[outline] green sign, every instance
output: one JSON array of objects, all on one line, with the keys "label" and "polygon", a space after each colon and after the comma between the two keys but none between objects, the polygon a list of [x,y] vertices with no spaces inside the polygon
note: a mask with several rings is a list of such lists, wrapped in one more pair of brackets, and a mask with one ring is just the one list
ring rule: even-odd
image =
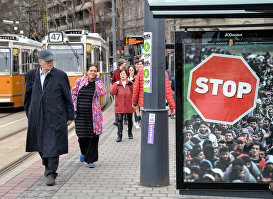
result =
[{"label": "green sign", "polygon": [[144,35],[144,56],[143,54],[144,60],[144,92],[151,93],[152,93],[151,79],[152,79],[152,43],[152,33],[150,32],[145,32]]},{"label": "green sign", "polygon": [[144,49],[146,53],[147,52],[150,50],[150,45],[147,41],[144,45]]}]

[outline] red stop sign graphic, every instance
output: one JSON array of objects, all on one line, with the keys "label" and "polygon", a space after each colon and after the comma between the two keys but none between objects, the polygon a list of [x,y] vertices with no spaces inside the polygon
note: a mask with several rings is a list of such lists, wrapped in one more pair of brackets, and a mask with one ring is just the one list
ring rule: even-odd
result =
[{"label": "red stop sign graphic", "polygon": [[209,122],[233,124],[243,117],[256,107],[256,100],[258,92],[259,79],[251,68],[241,56],[236,56],[217,54],[212,54],[197,66],[190,71],[189,85],[188,90],[188,100],[205,121]]}]

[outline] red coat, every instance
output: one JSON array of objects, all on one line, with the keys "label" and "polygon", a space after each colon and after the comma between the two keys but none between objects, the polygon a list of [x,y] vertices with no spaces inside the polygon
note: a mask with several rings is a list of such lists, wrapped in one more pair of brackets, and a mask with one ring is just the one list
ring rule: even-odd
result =
[{"label": "red coat", "polygon": [[[123,86],[120,80],[119,83],[120,84],[114,83],[112,87],[111,92],[112,95],[116,95],[115,102],[115,113],[131,113],[135,112],[134,108],[132,106],[132,95],[133,87],[132,82],[129,83],[128,79],[126,82],[125,89]],[[130,84],[132,85],[128,85],[128,83]]]},{"label": "red coat", "polygon": [[[144,69],[141,69],[138,73],[136,78],[135,81],[133,89],[133,95],[132,104],[134,105],[138,105],[142,107],[143,107],[144,93],[143,89],[144,85]],[[168,76],[167,72],[165,72],[165,80],[166,98],[170,109],[175,109],[175,104],[172,91],[170,82]]]},{"label": "red coat", "polygon": [[112,80],[111,79],[112,86],[115,82],[120,80],[119,70],[121,69],[117,68],[113,73]]}]

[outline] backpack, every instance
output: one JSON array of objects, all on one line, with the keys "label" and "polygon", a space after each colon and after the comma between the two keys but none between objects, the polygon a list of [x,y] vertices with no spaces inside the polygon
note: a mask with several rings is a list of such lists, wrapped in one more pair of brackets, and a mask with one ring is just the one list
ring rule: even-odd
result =
[{"label": "backpack", "polygon": [[36,72],[37,68],[34,68],[32,72],[31,80],[30,87],[32,93],[32,85],[33,85]]}]

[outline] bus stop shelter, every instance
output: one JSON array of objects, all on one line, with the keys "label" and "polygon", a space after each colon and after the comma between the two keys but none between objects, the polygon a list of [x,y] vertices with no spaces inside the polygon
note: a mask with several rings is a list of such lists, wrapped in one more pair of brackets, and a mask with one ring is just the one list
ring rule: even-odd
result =
[{"label": "bus stop shelter", "polygon": [[[160,49],[165,49],[165,38],[163,33],[165,29],[164,18],[186,18],[190,19],[197,18],[273,18],[273,2],[270,0],[262,0],[258,2],[255,0],[221,0],[217,1],[205,0],[183,0],[179,1],[161,0],[147,0],[145,3],[145,14],[144,31],[154,33],[153,44],[152,74],[159,78],[152,78],[152,91],[161,90],[158,92],[144,94],[144,112],[142,132],[141,172],[140,184],[148,186],[165,186],[169,184],[168,177],[168,161],[168,147],[159,147],[168,145],[168,136],[165,135],[167,129],[159,127],[158,131],[165,136],[160,137],[161,142],[154,144],[155,150],[151,149],[150,145],[145,144],[148,126],[144,123],[148,124],[149,116],[149,112],[158,112],[163,107],[162,102],[154,103],[157,99],[165,95],[164,89],[157,89],[165,87],[160,80],[164,77],[164,60],[161,60],[164,52]],[[176,144],[177,186],[178,189],[202,189],[204,183],[185,183],[184,178],[183,166],[184,162],[183,145],[184,138],[183,131],[183,110],[184,98],[183,81],[180,81],[183,77],[184,70],[182,62],[182,56],[176,56],[176,127]],[[240,187],[234,183],[215,183],[205,188],[216,189],[220,188],[229,189],[268,189],[268,184],[246,183],[242,183]],[[249,27],[257,27],[272,26],[272,24],[250,24]],[[166,124],[166,117],[158,116],[158,123]],[[236,24],[234,25],[225,25],[230,27],[242,27],[248,25]],[[158,167],[158,157],[163,164]],[[223,24],[218,27],[226,27]],[[153,88],[156,84],[156,89]],[[145,114],[145,109],[148,110]],[[153,166],[148,166],[149,163]],[[214,26],[207,26],[208,28]],[[181,44],[174,44],[176,46]],[[193,28],[196,26],[190,26]]]}]

